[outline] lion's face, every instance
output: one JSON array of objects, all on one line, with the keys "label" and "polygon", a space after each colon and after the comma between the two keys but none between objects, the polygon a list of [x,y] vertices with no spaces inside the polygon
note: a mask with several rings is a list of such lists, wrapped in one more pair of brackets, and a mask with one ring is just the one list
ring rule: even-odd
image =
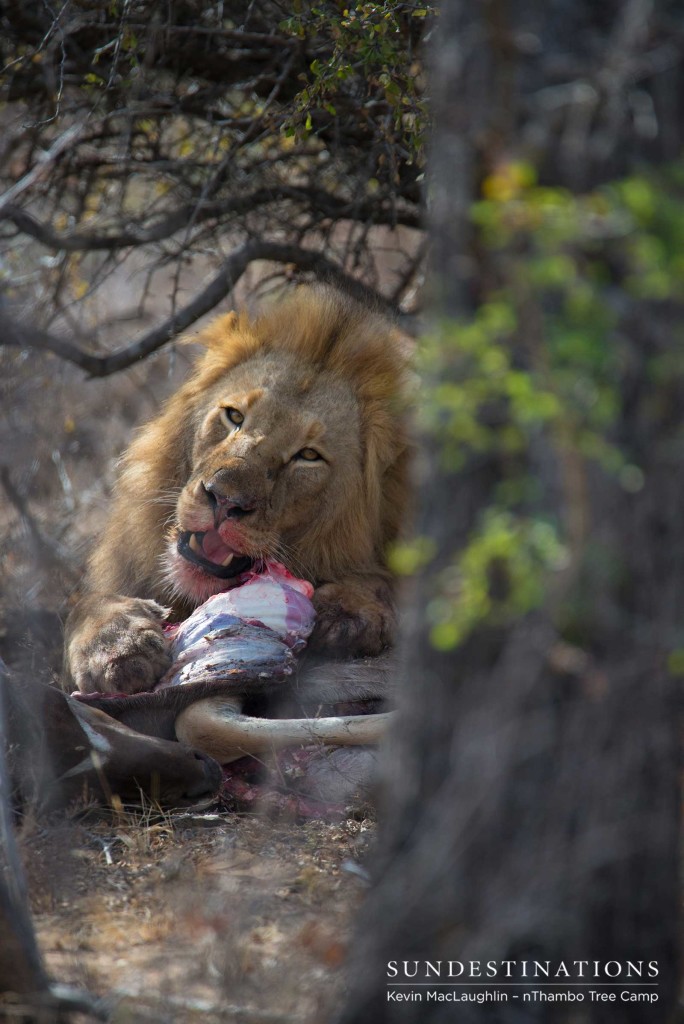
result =
[{"label": "lion's face", "polygon": [[[124,459],[106,535],[90,559],[88,584],[91,591],[154,599],[172,607],[174,616],[181,617],[215,593],[227,588],[255,561],[271,557],[310,582],[334,604],[343,599],[329,588],[345,579],[346,602],[361,624],[369,622],[368,603],[377,603],[371,582],[358,597],[359,581],[390,579],[384,553],[404,524],[407,506],[409,446],[405,411],[400,399],[407,375],[403,340],[387,318],[326,287],[302,287],[256,318],[234,313],[219,317],[201,331],[198,340],[204,349],[193,374],[135,439]],[[376,629],[373,642],[357,646],[361,651],[386,642],[386,629]]]},{"label": "lion's face", "polygon": [[212,384],[194,410],[189,475],[180,492],[166,554],[167,576],[177,595],[196,604],[226,587],[254,561],[275,557],[298,575],[315,577],[308,554],[315,548],[315,534],[336,520],[344,523],[342,512],[358,501],[362,503],[364,457],[358,401],[349,383],[332,372],[312,367],[292,353],[262,351],[230,370]]}]

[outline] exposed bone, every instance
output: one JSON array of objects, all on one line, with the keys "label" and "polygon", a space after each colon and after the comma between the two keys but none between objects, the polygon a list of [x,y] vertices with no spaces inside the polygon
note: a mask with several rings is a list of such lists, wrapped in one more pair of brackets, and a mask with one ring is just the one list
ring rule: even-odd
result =
[{"label": "exposed bone", "polygon": [[[247,755],[259,755],[293,746],[323,745],[327,747],[378,746],[390,717],[389,713],[326,717],[316,713],[323,698],[319,693],[306,707],[306,687],[298,688],[297,698],[302,702],[294,717],[256,718],[243,714],[247,699],[255,693],[255,683],[264,693],[264,680],[272,690],[275,678],[285,678],[294,670],[294,651],[304,645],[314,625],[315,613],[311,600],[313,590],[310,583],[296,578],[281,564],[269,561],[260,571],[252,571],[240,587],[212,596],[177,628],[172,641],[173,665],[154,692],[177,691],[176,700],[185,695],[186,701],[175,713],[175,735],[181,742],[189,743],[225,764]],[[186,699],[206,684],[220,685],[222,692],[198,693],[195,701]],[[358,700],[377,696],[377,685],[358,691]],[[340,689],[333,686],[323,692],[337,694]]]},{"label": "exposed bone", "polygon": [[320,743],[338,746],[376,745],[380,742],[393,715],[393,711],[372,715],[274,720],[253,717],[242,714],[242,697],[217,696],[198,701],[183,711],[176,720],[175,729],[179,740],[200,750],[224,764],[247,755],[256,755],[290,746]]}]

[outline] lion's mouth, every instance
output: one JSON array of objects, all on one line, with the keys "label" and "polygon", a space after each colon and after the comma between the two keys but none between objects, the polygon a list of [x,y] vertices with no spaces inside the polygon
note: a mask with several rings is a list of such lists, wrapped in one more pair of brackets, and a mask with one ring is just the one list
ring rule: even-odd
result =
[{"label": "lion's mouth", "polygon": [[194,532],[188,531],[180,533],[177,544],[178,553],[184,558],[202,568],[205,572],[222,579],[232,578],[252,568],[253,561],[250,557],[239,554],[228,547],[221,538],[217,530],[209,530],[204,532]]}]

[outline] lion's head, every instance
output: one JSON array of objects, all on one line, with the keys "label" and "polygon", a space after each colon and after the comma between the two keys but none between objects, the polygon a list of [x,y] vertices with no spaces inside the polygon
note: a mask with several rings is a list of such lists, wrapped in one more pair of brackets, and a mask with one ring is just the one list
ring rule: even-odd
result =
[{"label": "lion's head", "polygon": [[[145,505],[145,528],[150,531],[149,515],[156,515],[156,531],[165,535],[163,569],[177,606],[194,606],[222,588],[253,561],[272,557],[317,585],[351,573],[362,573],[382,567],[387,544],[395,537],[405,515],[407,431],[400,399],[406,370],[404,339],[384,315],[370,310],[329,287],[302,287],[255,320],[232,313],[215,320],[197,339],[207,349],[192,377],[134,443],[124,467],[124,487],[130,494],[136,473],[160,498]],[[162,502],[172,493],[172,516]]]}]

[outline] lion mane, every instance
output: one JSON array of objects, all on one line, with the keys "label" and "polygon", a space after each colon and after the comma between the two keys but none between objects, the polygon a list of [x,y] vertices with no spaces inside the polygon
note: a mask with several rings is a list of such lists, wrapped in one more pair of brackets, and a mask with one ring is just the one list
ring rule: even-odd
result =
[{"label": "lion mane", "polygon": [[[406,340],[388,317],[327,286],[301,286],[253,320],[247,313],[220,315],[193,340],[206,349],[189,380],[167,401],[160,414],[141,431],[123,458],[109,522],[90,561],[87,581],[90,591],[159,601],[173,606],[174,617],[182,617],[222,584],[185,570],[174,554],[177,537],[206,501],[206,476],[221,479],[229,463],[251,474],[241,488],[257,495],[234,526],[248,555],[273,556],[317,587],[346,581],[348,587],[369,578],[388,581],[387,548],[397,537],[407,517],[409,442],[403,396],[408,375]],[[303,446],[287,462],[289,440],[300,430],[310,431],[292,442]],[[248,416],[244,431],[227,423],[226,416]],[[261,516],[265,526],[251,528]],[[304,445],[314,442],[323,453]]]}]

